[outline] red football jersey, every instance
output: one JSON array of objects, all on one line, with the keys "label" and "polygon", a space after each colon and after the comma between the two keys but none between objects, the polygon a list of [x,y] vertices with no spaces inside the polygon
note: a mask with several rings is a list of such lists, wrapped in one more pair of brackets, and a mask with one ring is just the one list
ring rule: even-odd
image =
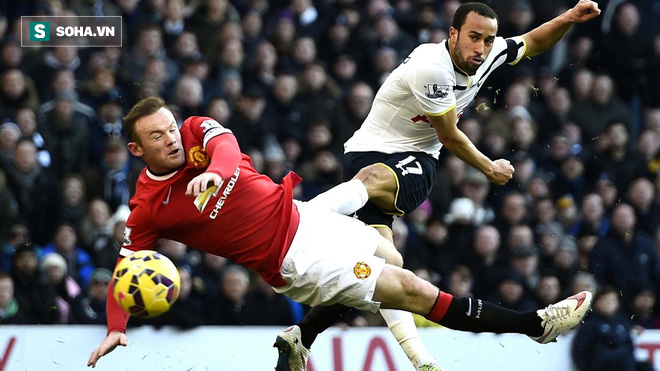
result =
[{"label": "red football jersey", "polygon": [[[145,168],[139,176],[135,195],[129,204],[131,211],[126,226],[121,256],[140,249],[153,249],[158,238],[165,238],[175,240],[200,250],[225,257],[237,263],[254,269],[272,286],[281,286],[285,284],[279,272],[282,261],[290,245],[298,225],[299,215],[293,204],[293,188],[301,179],[292,172],[285,177],[280,185],[255,170],[248,156],[241,153],[230,130],[209,117],[190,117],[179,128],[186,157],[186,164],[174,172],[160,176],[155,175]],[[219,187],[213,187],[196,197],[184,195],[189,181],[207,170],[219,173],[224,181]],[[209,167],[211,159],[206,150],[209,145],[214,145],[214,156],[220,156],[221,167]]]}]

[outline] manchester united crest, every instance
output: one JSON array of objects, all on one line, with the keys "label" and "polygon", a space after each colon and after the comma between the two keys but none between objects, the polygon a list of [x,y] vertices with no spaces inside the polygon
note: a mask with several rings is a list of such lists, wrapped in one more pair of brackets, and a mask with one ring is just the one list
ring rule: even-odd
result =
[{"label": "manchester united crest", "polygon": [[371,273],[371,269],[366,263],[362,262],[358,262],[355,266],[354,268],[354,272],[355,276],[359,279],[365,279],[369,277]]},{"label": "manchester united crest", "polygon": [[188,162],[193,166],[197,168],[202,168],[208,166],[210,159],[205,150],[202,146],[197,145],[189,149],[188,154]]}]

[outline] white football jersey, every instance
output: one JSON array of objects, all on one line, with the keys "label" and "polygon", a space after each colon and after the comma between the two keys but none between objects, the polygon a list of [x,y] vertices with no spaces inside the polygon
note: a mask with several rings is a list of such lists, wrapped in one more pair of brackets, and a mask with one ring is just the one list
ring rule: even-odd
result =
[{"label": "white football jersey", "polygon": [[442,146],[433,127],[429,123],[427,116],[440,116],[455,107],[459,119],[477,94],[480,88],[492,71],[504,63],[515,64],[521,59],[525,51],[525,45],[522,37],[504,38],[496,36],[491,52],[473,76],[468,76],[455,66],[450,56],[448,40],[435,44],[421,44],[391,73],[377,92],[371,109],[363,124],[345,144],[345,152],[360,152],[373,151],[385,153],[416,152],[425,152],[437,159]]}]

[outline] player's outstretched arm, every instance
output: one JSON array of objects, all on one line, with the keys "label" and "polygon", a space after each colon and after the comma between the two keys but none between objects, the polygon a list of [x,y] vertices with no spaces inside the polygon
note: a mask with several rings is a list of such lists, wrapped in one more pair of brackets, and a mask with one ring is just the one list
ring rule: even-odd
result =
[{"label": "player's outstretched arm", "polygon": [[580,23],[588,21],[597,17],[601,12],[596,2],[588,0],[580,0],[575,6],[562,14],[527,33],[521,36],[525,40],[526,50],[524,56],[533,56],[541,53],[555,45],[566,33],[574,23]]},{"label": "player's outstretched arm", "polygon": [[110,332],[98,347],[91,353],[88,361],[87,366],[95,367],[98,360],[103,356],[113,351],[119,345],[123,346],[127,346],[127,334],[120,332]]},{"label": "player's outstretched arm", "polygon": [[481,172],[493,183],[499,185],[504,185],[512,178],[514,169],[510,162],[503,159],[492,161],[477,148],[462,131],[457,128],[457,121],[456,108],[439,116],[425,114],[436,131],[438,138],[443,145],[456,156],[465,162]]}]

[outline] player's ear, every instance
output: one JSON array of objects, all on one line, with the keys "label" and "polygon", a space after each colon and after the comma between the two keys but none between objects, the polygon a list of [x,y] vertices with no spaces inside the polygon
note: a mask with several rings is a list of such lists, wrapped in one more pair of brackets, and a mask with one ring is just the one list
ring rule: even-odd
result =
[{"label": "player's ear", "polygon": [[143,156],[144,153],[143,152],[142,148],[138,143],[134,142],[129,142],[127,146],[129,150],[134,156],[139,157]]},{"label": "player's ear", "polygon": [[449,37],[451,41],[455,43],[457,41],[459,30],[455,28],[452,25],[449,30]]}]

